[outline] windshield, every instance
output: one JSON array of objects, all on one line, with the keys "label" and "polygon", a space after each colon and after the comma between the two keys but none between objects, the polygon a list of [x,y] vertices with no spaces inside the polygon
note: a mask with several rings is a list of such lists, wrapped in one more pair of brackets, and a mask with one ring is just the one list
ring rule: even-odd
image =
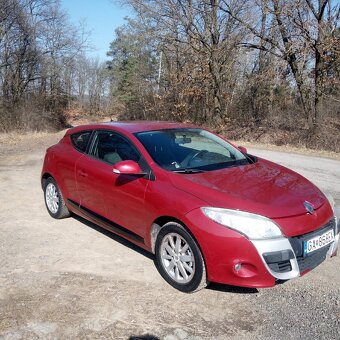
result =
[{"label": "windshield", "polygon": [[219,137],[205,130],[199,129],[170,129],[164,130],[150,131],[135,133],[135,135],[143,145],[156,163],[164,169],[177,172],[190,173],[220,169],[233,166],[249,164],[250,162],[246,156],[237,149]]}]

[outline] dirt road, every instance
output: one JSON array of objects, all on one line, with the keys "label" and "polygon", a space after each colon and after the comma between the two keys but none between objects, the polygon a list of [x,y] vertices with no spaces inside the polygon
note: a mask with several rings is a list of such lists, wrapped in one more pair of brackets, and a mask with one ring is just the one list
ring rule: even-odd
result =
[{"label": "dirt road", "polygon": [[[114,236],[79,218],[72,218],[56,221],[49,216],[44,206],[39,177],[45,148],[59,139],[60,134],[21,140],[18,144],[0,145],[0,339],[54,339],[58,338],[101,339],[137,339],[147,335],[153,339],[297,339],[301,338],[336,339],[340,328],[340,257],[330,259],[306,276],[269,289],[254,290],[215,285],[191,295],[180,293],[169,286],[160,276],[156,270],[151,256],[118,237]],[[254,153],[288,166],[305,175],[323,189],[330,189],[340,204],[340,161],[258,150],[250,150]]]}]

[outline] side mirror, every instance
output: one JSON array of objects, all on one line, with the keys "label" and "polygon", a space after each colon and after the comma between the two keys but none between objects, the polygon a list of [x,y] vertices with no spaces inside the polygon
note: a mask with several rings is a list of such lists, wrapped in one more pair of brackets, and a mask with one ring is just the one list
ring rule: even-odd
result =
[{"label": "side mirror", "polygon": [[238,146],[238,148],[242,153],[247,154],[248,152],[247,153],[247,148],[246,148],[242,146]]},{"label": "side mirror", "polygon": [[124,160],[126,161],[121,161],[115,164],[113,168],[113,173],[123,175],[133,175],[140,176],[145,175],[145,174],[140,167],[135,161],[129,160]]}]

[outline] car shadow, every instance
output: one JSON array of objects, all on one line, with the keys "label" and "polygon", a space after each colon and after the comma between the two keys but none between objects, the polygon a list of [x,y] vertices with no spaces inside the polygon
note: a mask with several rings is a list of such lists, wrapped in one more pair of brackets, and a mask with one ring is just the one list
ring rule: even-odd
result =
[{"label": "car shadow", "polygon": [[159,340],[161,339],[153,335],[145,334],[147,335],[134,336],[130,336],[129,339],[130,340]]},{"label": "car shadow", "polygon": [[78,221],[99,232],[104,235],[121,244],[152,260],[154,260],[154,255],[151,253],[136,245],[122,237],[101,227],[96,224],[89,221],[80,216],[73,214],[72,217]]},{"label": "car shadow", "polygon": [[233,286],[224,284],[216,283],[211,282],[205,289],[217,291],[224,292],[239,294],[255,294],[259,292],[258,289],[254,288],[250,288]]},{"label": "car shadow", "polygon": [[[96,224],[89,221],[80,216],[73,214],[72,217],[78,221],[99,232],[104,235],[138,253],[144,256],[153,261],[156,259],[153,254],[136,245],[122,237],[101,227]],[[254,294],[259,292],[256,288],[250,288],[233,286],[224,284],[216,283],[211,282],[205,289],[217,291],[222,292],[240,294]],[[138,337],[135,339],[139,339]]]}]

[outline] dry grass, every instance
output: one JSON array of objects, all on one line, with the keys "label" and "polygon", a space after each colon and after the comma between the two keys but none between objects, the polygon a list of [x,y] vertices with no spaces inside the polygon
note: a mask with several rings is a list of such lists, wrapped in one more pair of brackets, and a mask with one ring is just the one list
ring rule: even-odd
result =
[{"label": "dry grass", "polygon": [[66,130],[54,133],[48,132],[27,132],[15,131],[8,133],[0,133],[0,158],[10,155],[28,155],[37,151],[41,152],[43,154],[46,149],[52,145],[56,144],[63,136]]},{"label": "dry grass", "polygon": [[[49,146],[54,144],[63,137],[65,130],[56,133],[44,132],[22,132],[0,133],[0,150],[3,154],[7,150],[19,149],[26,150],[45,149]],[[250,148],[256,148],[260,149],[307,155],[328,158],[340,160],[340,153],[323,150],[315,150],[304,147],[296,147],[289,145],[283,145],[279,146],[268,143],[252,142],[241,140],[231,140],[234,144],[239,146],[241,145]]]},{"label": "dry grass", "polygon": [[48,132],[32,132],[14,131],[7,133],[0,133],[0,146],[4,146],[15,145],[19,143],[25,142],[29,142],[32,143],[47,139],[51,137],[53,138],[54,136],[59,137],[61,138],[65,132],[65,130],[62,131],[54,133]]},{"label": "dry grass", "polygon": [[[233,142],[236,145],[241,145],[246,147],[300,154],[335,159],[340,160],[340,153],[338,152],[322,149],[315,149],[306,147],[304,142],[296,139],[296,131],[291,132],[274,130],[265,131],[261,129],[254,132],[252,128],[233,130],[227,128],[220,132]],[[14,131],[7,133],[0,133],[0,150],[3,153],[10,149],[17,149],[22,148],[25,150],[40,148],[46,148],[61,139],[67,129],[57,132],[40,132]],[[99,115],[93,116],[86,116],[77,114],[68,121],[73,126],[87,124],[93,122],[107,122],[111,119],[115,120],[115,117],[107,117]],[[333,132],[336,143],[340,133],[338,130],[339,126],[333,124]],[[330,149],[337,150],[340,145],[335,145]],[[235,138],[236,135],[240,135],[242,138]]]},{"label": "dry grass", "polygon": [[282,125],[270,125],[267,121],[267,125],[259,126],[251,122],[245,123],[242,125],[235,122],[221,128],[219,132],[224,135],[229,139],[245,145],[246,146],[289,152],[300,153],[318,156],[339,159],[340,151],[340,117],[330,117],[324,120],[322,124],[315,133],[311,134],[306,124],[302,121],[297,121],[294,125],[290,124]]}]

